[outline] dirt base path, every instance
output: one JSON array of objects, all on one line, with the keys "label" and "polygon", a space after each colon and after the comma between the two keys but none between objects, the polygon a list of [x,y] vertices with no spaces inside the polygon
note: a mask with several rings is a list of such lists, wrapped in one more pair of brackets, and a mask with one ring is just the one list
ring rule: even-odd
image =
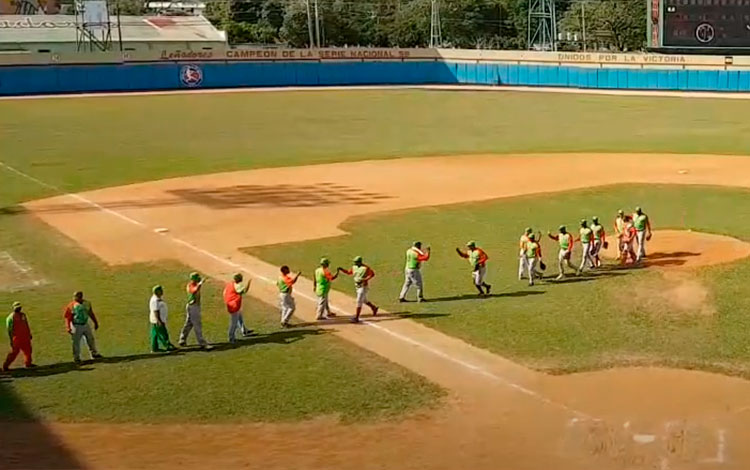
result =
[{"label": "dirt base path", "polygon": [[[88,465],[101,468],[182,467],[345,468],[713,468],[742,468],[750,465],[750,450],[740,444],[750,436],[750,382],[706,373],[645,368],[612,370],[556,377],[538,373],[409,320],[386,318],[361,325],[336,324],[328,326],[338,335],[427,377],[451,391],[450,405],[438,411],[396,422],[351,427],[323,421],[293,425],[179,427],[178,437],[158,427],[159,441],[153,443],[154,428],[146,426],[53,425],[63,441],[79,453]],[[590,164],[592,155],[475,156],[408,159],[258,170],[164,180],[53,198],[26,204],[36,215],[109,263],[120,264],[174,257],[213,276],[225,278],[239,269],[264,282],[255,282],[252,294],[275,305],[277,295],[271,283],[277,268],[240,252],[237,248],[341,235],[339,226],[346,218],[368,213],[590,187],[591,180],[601,184],[636,183],[708,184],[750,187],[750,159],[742,157],[647,155],[600,155],[599,160],[611,159],[621,171],[604,174]],[[715,249],[699,252],[704,264],[730,261],[749,254],[745,244],[718,236]],[[303,281],[297,290],[300,317],[312,321],[314,314],[309,282]],[[342,312],[353,312],[353,300],[336,292],[331,300]],[[689,236],[664,234],[698,246]],[[183,455],[183,460],[160,459],[159,455]],[[536,168],[533,183],[527,176],[529,166]],[[575,180],[567,177],[570,168],[576,168]],[[421,175],[418,185],[413,183],[413,175]],[[226,434],[238,436],[227,442]]]}]

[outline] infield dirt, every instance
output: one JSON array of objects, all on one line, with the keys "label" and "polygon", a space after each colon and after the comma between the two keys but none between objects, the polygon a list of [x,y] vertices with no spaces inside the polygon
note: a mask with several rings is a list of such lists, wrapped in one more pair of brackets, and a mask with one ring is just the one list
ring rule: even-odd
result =
[{"label": "infield dirt", "polygon": [[[265,424],[234,426],[167,426],[84,424],[50,424],[65,445],[77,452],[86,466],[97,468],[372,468],[473,469],[570,468],[747,468],[750,464],[750,449],[741,444],[750,436],[750,382],[702,372],[647,368],[616,369],[554,377],[536,372],[411,321],[387,315],[359,326],[339,322],[326,326],[337,335],[420,374],[452,392],[448,405],[440,409],[399,421],[362,425],[342,425],[333,418],[297,424]],[[251,293],[266,302],[276,304],[275,267],[238,251],[244,247],[336,236],[343,220],[363,214],[582,188],[596,184],[635,183],[698,184],[750,187],[750,158],[701,155],[562,155],[464,156],[378,161],[245,171],[165,180],[56,197],[27,204],[27,209],[110,264],[122,264],[172,257],[220,279],[242,269],[257,279]],[[732,238],[685,232],[657,232],[650,248],[654,265],[673,273],[750,256],[750,246]],[[297,289],[298,316],[308,321],[314,317],[310,282],[303,280]],[[6,438],[26,443],[18,452],[35,452],[32,436],[21,429]],[[343,312],[353,312],[353,299],[334,292],[332,302]],[[602,172],[590,159],[617,164],[618,172]]]}]

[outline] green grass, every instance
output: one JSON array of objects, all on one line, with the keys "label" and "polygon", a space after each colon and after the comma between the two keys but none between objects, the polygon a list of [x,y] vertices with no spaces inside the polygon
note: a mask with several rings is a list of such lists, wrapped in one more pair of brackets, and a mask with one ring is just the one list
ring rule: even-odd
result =
[{"label": "green grass", "polygon": [[[252,168],[393,157],[488,152],[664,152],[744,154],[750,146],[750,101],[734,100],[569,95],[543,93],[352,90],[298,92],[47,99],[31,101],[0,101],[0,130],[4,147],[0,159],[45,181],[71,191],[184,175]],[[27,188],[31,196],[42,194],[37,188]]]},{"label": "green grass", "polygon": [[[245,340],[236,349],[221,345],[213,352],[194,351],[169,356],[149,354],[147,304],[151,285],[163,283],[170,306],[169,331],[175,343],[183,322],[184,284],[189,268],[172,262],[113,268],[104,265],[75,246],[73,242],[47,230],[41,223],[28,216],[0,216],[0,249],[28,262],[36,274],[50,283],[46,286],[14,293],[0,292],[0,305],[6,313],[13,299],[21,299],[26,306],[34,337],[35,361],[42,367],[28,375],[22,370],[0,382],[0,421],[33,419],[37,417],[66,421],[206,422],[295,420],[330,414],[347,421],[380,419],[439,403],[442,391],[414,374],[313,327],[280,331],[277,309],[247,298],[245,320],[260,333],[257,338]],[[106,361],[76,369],[71,363],[70,340],[64,329],[62,309],[76,289],[83,289],[94,305],[102,326],[95,336]],[[204,330],[209,341],[225,342],[228,317],[221,303],[221,283],[211,280],[204,295]],[[4,359],[8,338],[3,334],[0,351]],[[23,365],[20,357],[15,367]]]},{"label": "green grass", "polygon": [[[698,305],[679,312],[659,291],[673,286],[655,271],[622,271],[558,285],[548,282],[531,288],[517,280],[517,240],[526,225],[547,232],[564,223],[574,230],[581,218],[599,214],[608,224],[618,208],[643,204],[657,228],[683,228],[729,235],[750,241],[750,191],[709,187],[651,186],[619,186],[551,195],[541,195],[367,216],[347,221],[343,227],[350,236],[246,250],[276,264],[284,263],[309,272],[322,254],[331,258],[334,265],[345,265],[355,255],[362,254],[378,273],[370,294],[373,300],[393,312],[412,313],[417,321],[534,367],[556,372],[601,368],[616,364],[661,364],[709,369],[750,377],[750,314],[745,307],[750,303],[750,292],[746,288],[750,270],[750,260],[704,269],[694,275],[709,291],[708,304],[717,310],[713,315],[702,314]],[[403,258],[405,250],[416,238],[433,246],[433,259],[425,266],[426,294],[434,302],[402,304],[395,302],[403,279]],[[512,295],[476,300],[468,264],[456,256],[453,248],[463,246],[469,238],[477,240],[490,254],[489,277],[495,293]],[[556,249],[553,241],[543,241],[548,267],[556,274]],[[345,280],[334,283],[336,289],[352,293],[351,283]],[[649,296],[635,296],[636,292],[650,292]]]},{"label": "green grass", "polygon": [[[0,161],[69,192],[184,175],[253,168],[410,156],[495,152],[666,152],[743,154],[750,144],[749,103],[744,101],[566,95],[560,94],[351,90],[306,92],[54,99],[0,102]],[[159,358],[139,358],[147,349],[146,303],[149,286],[157,281],[167,285],[173,312],[170,323],[173,336],[179,328],[182,281],[188,268],[169,263],[115,268],[104,266],[70,242],[18,210],[19,203],[55,193],[0,168],[0,251],[9,251],[51,282],[44,288],[0,294],[0,307],[19,297],[29,306],[38,363],[50,364],[71,359],[59,311],[74,289],[84,288],[102,314],[101,349],[108,357],[132,357],[72,372],[60,367],[45,377],[16,378],[0,384],[0,419],[31,419],[36,415],[65,420],[278,420],[336,413],[353,420],[410,410],[434,402],[441,392],[422,380],[334,338],[308,330],[288,339],[274,333],[275,311],[253,302],[251,320],[267,337],[237,350]],[[601,365],[606,358],[631,354],[664,360],[670,352],[690,363],[725,361],[735,368],[744,363],[745,322],[739,300],[750,266],[743,264],[707,271],[706,283],[722,276],[714,292],[719,314],[712,318],[660,319],[641,311],[613,314],[595,311],[615,288],[613,279],[598,279],[596,291],[575,285],[538,289],[546,294],[485,302],[456,301],[424,305],[425,312],[448,315],[421,321],[513,357],[551,367],[585,367]],[[534,198],[486,205],[434,209],[357,222],[357,228],[376,223],[386,226],[336,242],[335,258],[343,260],[366,245],[379,270],[375,296],[390,301],[400,280],[402,250],[411,238],[451,228],[450,237],[431,242],[441,252],[468,237],[478,238],[492,253],[496,286],[507,291],[522,289],[506,276],[514,270],[510,247],[528,213],[525,204],[542,204]],[[458,259],[437,257],[428,270],[428,295],[451,295],[464,289],[438,287],[469,280]],[[716,191],[692,196],[696,207],[708,207],[707,194],[717,195],[706,228],[719,231],[747,221],[740,204],[725,221],[718,218],[741,194]],[[559,218],[571,220],[600,206],[570,208],[560,198],[534,216],[534,223],[556,226]],[[292,247],[288,261],[308,267],[319,251],[334,251],[330,240]],[[210,339],[223,339],[226,320],[215,303],[205,316]],[[677,216],[648,199],[650,209],[660,224]],[[614,196],[603,195],[594,200],[605,206]],[[217,299],[217,286],[212,284],[210,298]],[[402,222],[409,232],[394,231]],[[274,248],[262,252],[273,259]]]}]

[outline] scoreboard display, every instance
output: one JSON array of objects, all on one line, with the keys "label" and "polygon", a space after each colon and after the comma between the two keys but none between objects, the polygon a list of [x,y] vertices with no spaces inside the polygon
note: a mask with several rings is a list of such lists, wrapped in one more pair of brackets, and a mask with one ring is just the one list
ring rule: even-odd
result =
[{"label": "scoreboard display", "polygon": [[660,5],[661,34],[660,41],[662,47],[712,49],[750,48],[750,0],[656,0]]}]

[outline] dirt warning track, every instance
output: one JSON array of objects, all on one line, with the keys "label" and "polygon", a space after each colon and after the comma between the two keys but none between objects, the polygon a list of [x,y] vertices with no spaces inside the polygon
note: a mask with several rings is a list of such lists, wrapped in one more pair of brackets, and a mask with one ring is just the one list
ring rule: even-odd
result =
[{"label": "dirt warning track", "polygon": [[[750,436],[750,382],[707,373],[644,368],[613,370],[557,377],[540,374],[409,320],[391,319],[358,325],[333,324],[328,327],[341,337],[423,375],[452,392],[446,408],[397,422],[346,426],[327,421],[287,425],[236,426],[231,431],[215,426],[180,427],[179,438],[160,431],[159,447],[148,439],[154,427],[133,425],[54,425],[65,443],[80,452],[89,466],[106,468],[169,468],[177,462],[158,462],[157,455],[179,452],[191,441],[190,459],[178,462],[181,467],[346,468],[676,468],[745,468],[750,465],[750,450],[740,444]],[[277,268],[238,251],[243,247],[342,235],[338,226],[348,218],[362,214],[590,187],[591,180],[603,185],[621,183],[704,184],[750,187],[750,158],[701,155],[596,155],[617,164],[618,172],[601,172],[601,166],[590,165],[592,155],[461,156],[379,161],[256,170],[164,180],[51,198],[26,204],[30,211],[110,264],[122,264],[172,257],[211,275],[224,278],[239,269],[262,281],[274,280]],[[692,261],[696,266],[730,261],[750,255],[747,244],[718,236]],[[314,317],[310,283],[304,280],[297,290],[300,317],[310,321]],[[212,429],[222,436],[227,432],[247,434],[237,445],[242,452],[221,452],[223,437],[209,436]],[[277,297],[271,282],[255,282],[252,294],[275,305]],[[353,299],[334,292],[332,303],[343,312],[353,312]],[[688,246],[707,246],[683,234],[665,234],[679,239]],[[325,434],[325,446],[317,437]]]}]

